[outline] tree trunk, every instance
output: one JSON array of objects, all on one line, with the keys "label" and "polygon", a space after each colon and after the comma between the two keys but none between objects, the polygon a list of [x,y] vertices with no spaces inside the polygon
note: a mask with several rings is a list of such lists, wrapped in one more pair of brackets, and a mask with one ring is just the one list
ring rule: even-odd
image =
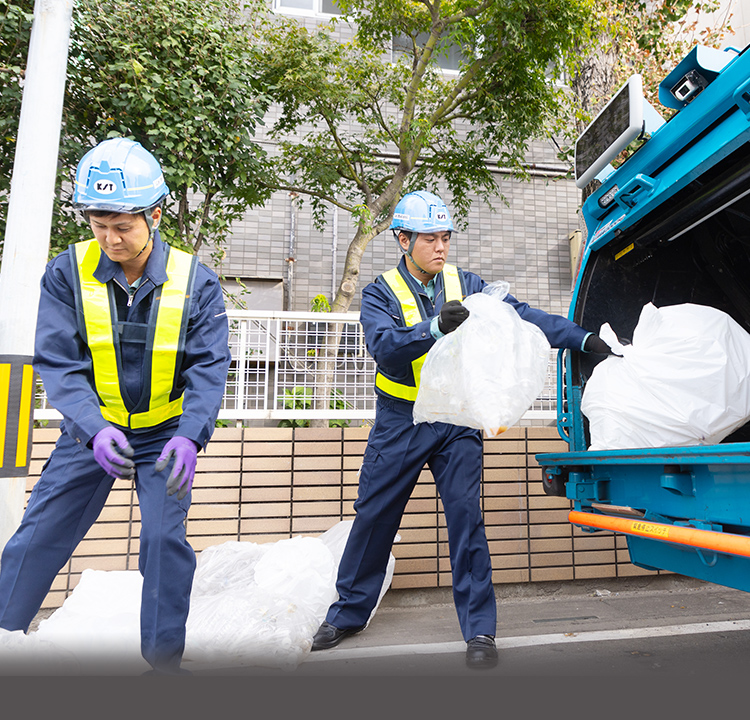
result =
[{"label": "tree trunk", "polygon": [[[319,353],[315,379],[314,406],[316,410],[327,410],[334,399],[334,383],[335,369],[343,328],[343,323],[336,323],[326,335],[323,345],[318,349]],[[363,229],[359,228],[349,246],[340,285],[331,307],[332,312],[347,312],[357,292],[361,260],[369,242],[376,236],[377,232],[374,228]],[[328,419],[313,419],[310,427],[328,427],[329,423]]]}]

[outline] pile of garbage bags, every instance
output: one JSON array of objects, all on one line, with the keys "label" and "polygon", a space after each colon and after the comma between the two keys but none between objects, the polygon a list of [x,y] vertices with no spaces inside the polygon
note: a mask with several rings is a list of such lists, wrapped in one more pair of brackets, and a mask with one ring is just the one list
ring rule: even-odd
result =
[{"label": "pile of garbage bags", "polygon": [[608,357],[596,366],[584,389],[580,410],[589,419],[590,441],[589,450],[663,447],[717,444],[750,419],[750,335],[727,314],[713,307],[688,303],[658,308],[650,302],[643,307],[630,345],[622,345],[609,325],[602,326],[599,334],[620,357]]},{"label": "pile of garbage bags", "polygon": [[[204,549],[198,556],[187,625],[183,667],[196,669],[256,666],[293,671],[311,651],[312,638],[337,595],[335,587],[338,566],[353,521],[341,521],[318,537],[300,536],[264,544],[230,541]],[[138,571],[105,571],[86,569],[75,589],[58,610],[41,622],[37,631],[26,635],[21,631],[10,632],[0,629],[0,673],[5,674],[138,674],[150,668],[140,655],[140,600],[143,579]],[[391,554],[381,592],[371,620],[392,580],[396,558]]]}]

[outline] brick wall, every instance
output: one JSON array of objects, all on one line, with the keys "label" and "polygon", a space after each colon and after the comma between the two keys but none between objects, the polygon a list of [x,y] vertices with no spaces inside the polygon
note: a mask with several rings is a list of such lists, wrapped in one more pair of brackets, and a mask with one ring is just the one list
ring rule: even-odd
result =
[{"label": "brick wall", "polygon": [[[231,540],[265,543],[297,535],[319,535],[341,520],[353,518],[359,467],[369,428],[326,429],[218,428],[205,453],[200,453],[187,527],[188,538],[196,551]],[[517,583],[617,577],[655,574],[630,564],[624,537],[607,533],[587,534],[570,525],[566,519],[570,504],[566,499],[546,497],[541,487],[541,471],[534,458],[535,453],[567,449],[551,427],[518,427],[484,443],[483,511],[493,562],[495,583]],[[101,516],[56,579],[43,607],[59,607],[78,582],[83,569],[137,570],[140,518],[133,482],[117,481]],[[451,581],[446,528],[438,496],[429,471],[424,470],[407,507],[393,552],[396,564],[392,588],[450,587]],[[27,492],[33,487],[59,433],[57,429],[36,429]]]}]

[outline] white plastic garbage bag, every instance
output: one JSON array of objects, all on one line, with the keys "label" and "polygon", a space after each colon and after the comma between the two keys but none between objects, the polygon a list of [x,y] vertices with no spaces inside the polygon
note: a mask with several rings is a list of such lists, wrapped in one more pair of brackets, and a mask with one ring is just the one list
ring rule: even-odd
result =
[{"label": "white plastic garbage bag", "polygon": [[51,616],[40,623],[38,631],[32,635],[74,655],[82,670],[90,672],[140,673],[150,668],[141,655],[139,612],[142,588],[142,577],[138,571],[105,571],[88,568],[84,570],[78,583],[73,592]]},{"label": "white plastic garbage bag", "polygon": [[0,676],[50,675],[48,676],[83,674],[81,665],[78,658],[66,649],[43,639],[38,632],[33,632],[27,635],[22,630],[8,631],[0,628]]},{"label": "white plastic garbage bag", "polygon": [[[353,521],[341,521],[318,537],[300,536],[264,544],[231,541],[204,549],[198,557],[187,624],[184,667],[194,669],[207,666],[218,669],[248,665],[293,670],[310,652],[313,637],[332,602],[337,599],[335,583],[340,561]],[[19,631],[11,633],[0,629],[0,668],[4,674],[21,674],[30,669],[65,674],[139,674],[150,668],[140,655],[140,623],[139,619],[142,578],[138,571],[104,571],[85,569],[77,586],[60,608],[40,624],[38,631],[27,635]],[[391,583],[396,561],[391,553],[380,595],[371,618]]]},{"label": "white plastic garbage bag", "polygon": [[320,623],[319,618],[335,599],[335,560],[331,552],[318,538],[300,536],[263,545],[232,541],[207,548],[199,555],[187,624],[185,660],[231,666],[251,663],[280,668],[297,666],[311,646],[311,639]]},{"label": "white plastic garbage bag", "polygon": [[470,295],[462,302],[471,314],[455,331],[439,339],[428,353],[422,368],[419,391],[413,410],[414,422],[441,422],[481,429],[491,436],[498,435],[517,422],[528,409],[544,387],[548,366],[550,346],[543,332],[536,326],[522,319],[511,305],[503,301],[509,290],[508,283],[501,281],[488,285],[483,292]]},{"label": "white plastic garbage bag", "polygon": [[[311,650],[313,636],[324,619],[329,606],[338,598],[335,586],[339,562],[353,521],[342,521],[318,537],[300,536],[264,544],[231,541],[204,549],[198,558],[187,625],[185,660],[218,666],[256,665],[291,670],[298,666]],[[396,560],[391,553],[378,604],[390,585]]]},{"label": "white plastic garbage bag", "polygon": [[589,421],[591,440],[589,450],[705,445],[718,443],[750,418],[750,335],[726,313],[712,307],[687,303],[659,308],[648,302],[643,308],[630,345],[621,346],[608,323],[602,326],[599,334],[621,357],[608,357],[596,366],[584,389],[581,408]]}]

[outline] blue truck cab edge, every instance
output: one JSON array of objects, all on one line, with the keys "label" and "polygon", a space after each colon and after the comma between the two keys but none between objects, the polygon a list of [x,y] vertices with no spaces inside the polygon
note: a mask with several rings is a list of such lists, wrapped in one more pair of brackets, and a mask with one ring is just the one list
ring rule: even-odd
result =
[{"label": "blue truck cab edge", "polygon": [[[643,112],[642,143],[615,171],[609,165],[595,175],[601,183],[583,204],[584,238],[568,317],[582,326],[596,331],[606,321],[621,338],[631,338],[643,306],[650,302],[659,307],[684,303],[710,305],[727,313],[750,333],[750,48],[723,51],[696,46],[659,85],[660,104],[675,111],[666,122],[649,107]],[[568,452],[537,454],[546,493],[570,499],[573,508],[569,520],[586,531],[614,530],[626,535],[631,562],[646,569],[669,571],[744,590],[750,590],[750,421],[716,446],[589,451],[588,421],[580,410],[586,382],[603,356],[561,350],[558,359],[558,432],[569,445]],[[584,161],[600,160],[594,171],[621,149],[609,143],[618,136],[627,143],[633,138],[619,131],[629,103],[632,120],[634,101],[631,88],[621,90],[578,140]]]}]

